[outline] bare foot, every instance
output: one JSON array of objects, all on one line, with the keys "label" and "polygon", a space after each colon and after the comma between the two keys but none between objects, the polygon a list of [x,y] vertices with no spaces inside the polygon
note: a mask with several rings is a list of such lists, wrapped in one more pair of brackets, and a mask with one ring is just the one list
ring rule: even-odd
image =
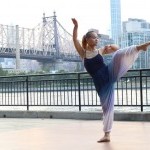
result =
[{"label": "bare foot", "polygon": [[146,51],[150,45],[150,42],[148,42],[143,44],[142,44],[138,46],[137,45],[137,50],[141,50]]},{"label": "bare foot", "polygon": [[97,140],[98,143],[105,142],[110,142],[110,136],[106,135],[105,134],[103,138],[101,138],[98,142]]}]

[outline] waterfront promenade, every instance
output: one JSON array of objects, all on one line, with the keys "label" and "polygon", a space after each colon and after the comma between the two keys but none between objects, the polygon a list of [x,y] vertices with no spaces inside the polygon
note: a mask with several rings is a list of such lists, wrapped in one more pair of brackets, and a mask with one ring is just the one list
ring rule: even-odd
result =
[{"label": "waterfront promenade", "polygon": [[128,121],[114,121],[113,130],[111,136],[111,142],[107,143],[97,143],[97,140],[103,135],[102,128],[102,120],[88,120],[66,119],[53,119],[47,118],[43,119],[39,118],[0,118],[0,149],[3,150],[146,150],[150,149],[150,141],[149,143],[150,135],[150,122],[143,121],[139,122],[135,121],[130,122]]}]

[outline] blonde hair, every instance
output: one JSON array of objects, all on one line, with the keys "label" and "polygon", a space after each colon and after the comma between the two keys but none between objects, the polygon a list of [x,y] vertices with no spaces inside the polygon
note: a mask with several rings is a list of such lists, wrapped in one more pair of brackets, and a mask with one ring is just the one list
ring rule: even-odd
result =
[{"label": "blonde hair", "polygon": [[88,31],[82,38],[82,45],[83,49],[87,50],[86,49],[87,45],[87,39],[91,37],[91,33],[95,32],[93,31]]}]

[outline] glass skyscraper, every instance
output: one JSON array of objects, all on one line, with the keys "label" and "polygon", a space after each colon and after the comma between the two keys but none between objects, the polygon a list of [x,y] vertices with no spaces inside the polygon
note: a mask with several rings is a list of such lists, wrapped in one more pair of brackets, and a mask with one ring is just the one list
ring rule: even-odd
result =
[{"label": "glass skyscraper", "polygon": [[114,41],[114,43],[120,45],[121,33],[121,7],[120,0],[110,0],[111,17],[111,36]]}]

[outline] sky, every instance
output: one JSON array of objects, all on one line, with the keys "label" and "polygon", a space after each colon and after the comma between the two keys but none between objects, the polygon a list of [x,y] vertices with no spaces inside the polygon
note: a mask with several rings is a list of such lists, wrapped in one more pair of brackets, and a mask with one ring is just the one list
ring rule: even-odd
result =
[{"label": "sky", "polygon": [[[78,20],[79,26],[79,37],[82,37],[90,28],[98,29],[100,33],[105,34],[110,34],[110,6],[109,1],[111,0],[36,0],[38,1],[32,0],[4,0],[6,1],[1,1],[0,18],[0,24],[7,25],[19,25],[20,27],[31,28],[35,27],[37,25],[41,22],[42,22],[43,13],[45,13],[46,17],[53,16],[53,12],[55,11],[56,13],[57,19],[61,24],[68,32],[72,34],[73,25],[71,21],[71,18],[75,18]],[[147,21],[148,22],[150,22],[150,17],[149,13],[150,7],[150,1],[148,0],[121,0],[121,17],[122,21],[127,21],[129,17],[130,18],[134,18],[143,19]]]}]

